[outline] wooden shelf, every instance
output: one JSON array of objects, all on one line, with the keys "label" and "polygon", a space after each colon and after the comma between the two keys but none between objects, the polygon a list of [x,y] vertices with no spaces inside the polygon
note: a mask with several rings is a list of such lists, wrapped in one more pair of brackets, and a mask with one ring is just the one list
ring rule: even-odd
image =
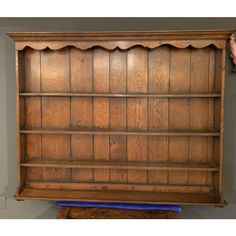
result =
[{"label": "wooden shelf", "polygon": [[46,160],[48,161],[44,161],[38,160],[40,161],[34,161],[22,162],[20,165],[23,167],[40,167],[63,168],[80,168],[87,169],[85,168],[104,169],[128,169],[151,170],[171,170],[182,171],[180,170],[187,171],[208,171],[210,172],[219,171],[219,169],[215,164],[211,164],[183,163],[166,163],[148,162],[150,163],[142,162],[122,162],[94,161],[52,161]]},{"label": "wooden shelf", "polygon": [[220,136],[220,132],[212,131],[171,131],[173,130],[167,131],[148,131],[138,130],[126,131],[107,129],[91,129],[87,130],[83,129],[80,130],[76,129],[57,129],[59,130],[51,129],[53,130],[47,129],[22,129],[21,128],[20,133],[25,134],[74,134],[95,135],[130,135],[157,136]]},{"label": "wooden shelf", "polygon": [[139,94],[130,94],[106,93],[108,94],[102,93],[52,93],[28,92],[22,92],[18,95],[27,97],[30,96],[46,96],[53,97],[51,96],[62,97],[102,97],[129,98],[137,97],[138,98],[210,98],[221,97],[221,93],[214,93],[208,94],[204,93],[198,94]]},{"label": "wooden shelf", "polygon": [[68,190],[93,190],[100,191],[104,190],[115,191],[134,191],[165,192],[174,192],[181,193],[179,192],[192,193],[211,193],[215,188],[211,185],[187,185],[181,184],[183,185],[171,184],[145,184],[123,183],[119,183],[97,182],[96,183],[86,182],[61,181],[35,180],[30,181],[26,181],[26,187],[32,189],[38,189],[59,190],[63,190],[61,189]]},{"label": "wooden shelf", "polygon": [[24,200],[28,199],[30,200],[34,200],[61,201],[75,201],[96,202],[100,202],[135,203],[158,204],[170,204],[193,205],[201,205],[226,206],[222,196],[218,193],[171,193],[153,192],[117,191],[87,191],[59,190],[37,189],[27,188],[23,188],[25,189],[15,196],[15,200]]}]

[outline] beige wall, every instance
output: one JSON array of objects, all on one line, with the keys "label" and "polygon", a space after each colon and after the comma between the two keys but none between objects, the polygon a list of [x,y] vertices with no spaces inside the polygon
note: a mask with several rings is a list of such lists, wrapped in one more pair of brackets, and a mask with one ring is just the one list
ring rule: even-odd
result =
[{"label": "beige wall", "polygon": [[[55,218],[58,210],[54,203],[39,201],[32,201],[16,202],[12,197],[16,189],[16,146],[15,123],[15,89],[14,46],[13,42],[6,34],[6,32],[15,31],[90,31],[139,30],[182,29],[214,29],[236,28],[236,18],[203,18],[199,19],[191,18],[161,18],[131,18],[127,19],[118,18],[106,19],[102,18],[98,19],[90,18],[52,18],[41,18],[28,19],[22,18],[0,18],[0,196],[7,196],[7,204],[5,209],[0,209],[0,218]],[[181,216],[183,218],[236,218],[236,120],[236,73],[232,73],[232,66],[228,53],[227,57],[226,80],[225,113],[225,142],[224,189],[225,197],[229,204],[226,208],[222,209],[218,208],[200,207],[184,207]]]}]

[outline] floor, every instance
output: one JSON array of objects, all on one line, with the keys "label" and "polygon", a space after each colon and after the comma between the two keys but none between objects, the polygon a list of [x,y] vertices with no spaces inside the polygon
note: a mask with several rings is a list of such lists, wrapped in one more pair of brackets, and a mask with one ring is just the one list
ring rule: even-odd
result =
[{"label": "floor", "polygon": [[[60,207],[57,207],[55,203],[50,202],[38,201],[22,201],[18,202],[13,199],[8,199],[6,203],[6,209],[0,209],[0,219],[56,219]],[[184,206],[182,212],[179,214],[179,218],[184,219],[236,219],[236,204],[231,204],[224,208],[202,207]]]}]

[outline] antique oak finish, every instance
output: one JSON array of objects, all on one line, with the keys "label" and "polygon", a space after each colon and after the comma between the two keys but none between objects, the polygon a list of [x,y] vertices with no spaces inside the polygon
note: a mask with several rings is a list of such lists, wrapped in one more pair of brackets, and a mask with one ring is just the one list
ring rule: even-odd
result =
[{"label": "antique oak finish", "polygon": [[213,31],[176,31],[142,32],[92,33],[9,33],[16,43],[17,121],[18,159],[18,188],[15,196],[16,200],[34,199],[49,200],[110,202],[153,203],[225,206],[222,191],[222,184],[224,112],[224,89],[226,46],[231,30],[215,30]]}]

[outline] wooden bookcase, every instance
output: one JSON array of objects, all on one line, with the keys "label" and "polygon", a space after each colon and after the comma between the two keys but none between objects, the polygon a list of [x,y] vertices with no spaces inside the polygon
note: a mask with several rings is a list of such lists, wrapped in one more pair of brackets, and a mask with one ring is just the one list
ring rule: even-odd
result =
[{"label": "wooden bookcase", "polygon": [[227,41],[232,31],[228,30],[219,31],[177,31],[98,33],[9,33],[16,43],[17,121],[18,159],[18,188],[15,196],[16,200],[34,199],[49,200],[148,203],[204,205],[222,206],[226,205],[222,194],[222,182],[223,150],[225,57]]}]

